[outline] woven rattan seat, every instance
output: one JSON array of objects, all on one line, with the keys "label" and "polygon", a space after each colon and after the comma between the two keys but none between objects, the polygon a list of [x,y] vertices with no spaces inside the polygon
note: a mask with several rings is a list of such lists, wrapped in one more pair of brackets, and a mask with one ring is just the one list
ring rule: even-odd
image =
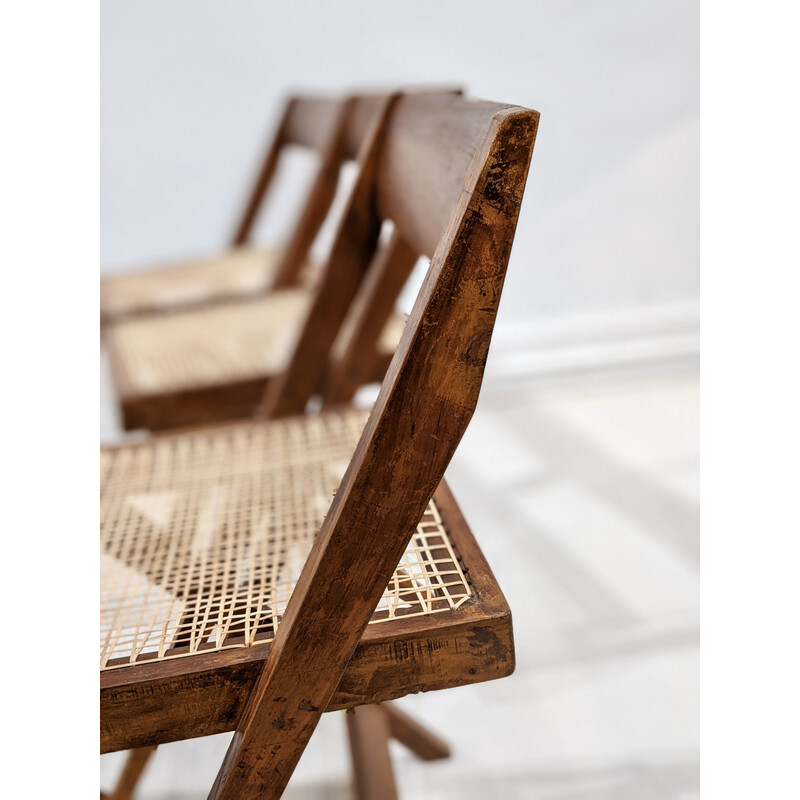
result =
[{"label": "woven rattan seat", "polygon": [[240,302],[232,302],[155,317],[125,320],[117,324],[108,332],[107,341],[118,377],[117,387],[122,397],[161,394],[180,390],[205,387],[268,376],[280,370],[284,364],[301,316],[307,309],[309,294],[303,289],[290,289],[271,293],[263,297]]},{"label": "woven rattan seat", "polygon": [[[174,427],[204,421],[249,415],[271,377],[283,370],[311,299],[309,289],[303,288],[278,290],[252,299],[216,304],[163,315],[123,319],[107,330],[106,339],[128,428],[145,427],[155,428]],[[394,313],[389,319],[377,344],[380,369],[385,369],[402,334],[404,318]],[[202,419],[192,415],[192,398],[208,399],[201,409]],[[180,400],[186,400],[186,406],[177,405]],[[223,391],[227,400],[220,399]]]},{"label": "woven rattan seat", "polygon": [[248,296],[266,290],[272,283],[280,254],[278,250],[252,247],[241,247],[216,256],[162,266],[157,268],[111,276],[100,281],[101,314],[106,317],[133,316]]},{"label": "woven rattan seat", "polygon": [[[162,437],[150,443],[102,452],[101,555],[101,669],[249,646],[272,640],[289,597],[366,421],[366,411],[349,410],[267,424],[245,423],[177,436]],[[373,623],[457,609],[472,595],[434,501],[429,506],[373,616]]]}]

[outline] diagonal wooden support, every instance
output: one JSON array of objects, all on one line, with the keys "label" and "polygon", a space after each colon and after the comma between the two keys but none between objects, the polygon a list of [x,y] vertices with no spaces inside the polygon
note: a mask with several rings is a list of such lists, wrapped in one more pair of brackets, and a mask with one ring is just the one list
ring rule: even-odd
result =
[{"label": "diagonal wooden support", "polygon": [[115,788],[111,794],[101,794],[101,799],[112,800],[131,800],[134,790],[152,754],[157,749],[155,745],[129,750],[125,765]]},{"label": "diagonal wooden support", "polygon": [[[419,256],[402,238],[395,228],[390,239],[377,253],[373,259],[348,311],[330,353],[322,390],[324,405],[329,406],[350,402],[358,388],[373,379],[377,354],[377,343],[396,302]],[[380,369],[380,380],[385,369]]]},{"label": "diagonal wooden support", "polygon": [[390,736],[401,743],[410,750],[419,758],[426,761],[431,761],[449,758],[451,754],[448,744],[420,723],[402,711],[394,704],[389,701],[378,706],[386,717]]}]

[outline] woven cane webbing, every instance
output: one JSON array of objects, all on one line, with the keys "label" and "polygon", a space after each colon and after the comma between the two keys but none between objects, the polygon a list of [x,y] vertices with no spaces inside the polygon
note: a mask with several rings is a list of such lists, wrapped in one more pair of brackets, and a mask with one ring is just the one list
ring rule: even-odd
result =
[{"label": "woven cane webbing", "polygon": [[[124,319],[115,324],[107,335],[116,357],[121,393],[126,396],[164,393],[179,390],[212,386],[276,374],[284,368],[299,331],[303,316],[311,300],[310,291],[304,288],[282,290],[248,300],[235,301],[153,317]],[[391,315],[378,343],[378,352],[393,353],[401,337],[405,321],[403,317]]]},{"label": "woven cane webbing", "polygon": [[267,288],[275,274],[280,250],[245,247],[217,256],[161,266],[153,269],[104,278],[101,282],[101,313],[112,316],[164,310],[185,305],[191,306],[221,299],[247,296]]},{"label": "woven cane webbing", "polygon": [[[366,420],[367,412],[350,410],[269,423],[254,422],[162,438],[101,453],[101,670],[142,662],[183,657],[201,652],[245,647],[272,639],[335,491],[348,464]],[[471,594],[434,503],[430,503],[371,620],[376,624],[399,617],[427,615],[461,606]]]},{"label": "woven cane webbing", "polygon": [[121,320],[108,331],[108,339],[115,352],[121,384],[120,391],[126,395],[148,394],[215,385],[274,374],[284,367],[296,337],[302,316],[310,301],[310,294],[305,288],[276,291],[254,299],[230,302],[153,317]]}]

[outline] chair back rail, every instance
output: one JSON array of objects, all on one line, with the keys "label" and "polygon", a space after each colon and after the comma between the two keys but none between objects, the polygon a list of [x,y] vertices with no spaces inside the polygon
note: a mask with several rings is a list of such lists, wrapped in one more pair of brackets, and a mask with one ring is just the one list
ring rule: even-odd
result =
[{"label": "chair back rail", "polygon": [[284,119],[279,132],[282,145],[292,144],[321,152],[327,146],[330,134],[336,127],[344,100],[339,98],[304,96],[298,95],[289,99]]},{"label": "chair back rail", "polygon": [[271,379],[257,413],[259,417],[274,418],[303,413],[308,400],[320,385],[327,356],[363,278],[376,253],[381,227],[373,196],[373,184],[377,171],[379,148],[387,112],[396,95],[387,95],[381,101],[377,116],[373,120],[360,154],[358,172],[326,263],[294,345],[289,361],[283,372]]},{"label": "chair back rail", "polygon": [[233,247],[245,246],[250,240],[258,214],[269,191],[282,153],[287,146],[295,145],[319,152],[319,163],[297,222],[294,226],[277,267],[270,290],[297,284],[312,245],[329,211],[335,195],[342,163],[356,158],[371,118],[379,106],[381,95],[342,98],[294,96],[287,101],[277,129],[271,141],[258,176],[250,194],[232,240]]},{"label": "chair back rail", "polygon": [[377,253],[361,283],[329,353],[319,389],[324,406],[334,406],[350,402],[359,387],[376,379],[376,368],[381,369],[377,344],[400,294],[418,259],[418,255],[401,236],[398,230],[394,230],[385,246]]},{"label": "chair back rail", "polygon": [[[522,108],[414,95],[388,99],[372,136],[365,165],[350,200],[334,249],[344,248],[339,238],[350,231],[367,241],[383,215],[391,213],[399,233],[418,248],[433,248],[431,265],[366,426],[293,593],[268,658],[253,689],[210,795],[216,800],[253,796],[279,798],[329,701],[391,575],[472,416],[478,396],[538,124],[538,113]],[[441,213],[440,192],[454,203],[435,240],[427,215]],[[417,179],[402,178],[401,155],[410,160],[404,168]]]},{"label": "chair back rail", "polygon": [[[381,129],[377,117],[364,147],[365,157],[354,192],[376,190],[360,214],[371,216],[370,236],[354,242],[354,232],[339,230],[334,245],[284,372],[269,383],[258,414],[268,419],[303,414],[310,398],[319,391],[327,403],[349,400],[364,378],[362,372],[372,364],[364,355],[373,347],[413,266],[411,255],[431,257],[463,187],[464,175],[486,129],[481,127],[487,112],[497,105],[480,101],[465,101],[458,90],[444,89],[408,94],[398,109],[390,143],[377,154],[375,147]],[[393,220],[396,235],[389,242],[395,252],[374,256],[377,233],[383,219]],[[364,279],[368,269],[379,273],[373,281]],[[363,300],[355,299],[364,280]],[[386,260],[392,261],[392,277],[386,269]]]},{"label": "chair back rail", "polygon": [[[430,96],[419,98],[409,114],[407,105],[400,108],[393,122],[396,133],[390,146],[384,150],[379,168],[386,173],[378,183],[379,215],[395,221],[395,230],[384,254],[372,263],[349,309],[324,365],[317,363],[322,372],[318,385],[324,405],[336,405],[351,401],[358,387],[375,380],[374,370],[369,369],[378,357],[376,344],[393,311],[398,298],[419,256],[431,255],[448,220],[476,145],[483,133],[483,120],[488,103],[472,102],[458,113],[459,124],[455,125],[449,109],[460,105],[458,98],[450,97],[439,102]],[[419,187],[434,185],[437,190],[420,192]],[[415,108],[428,107],[426,114],[414,114]],[[440,144],[443,139],[450,144],[444,153]]]},{"label": "chair back rail", "polygon": [[[353,97],[333,106],[333,113],[313,114],[308,113],[297,121],[294,114],[289,116],[292,122],[292,143],[301,143],[296,135],[314,127],[314,137],[309,137],[308,141],[320,140],[320,155],[319,164],[300,214],[278,263],[272,285],[276,289],[294,285],[299,281],[303,265],[332,205],[336,192],[343,161],[356,158],[345,150],[345,137],[354,107],[358,104]],[[295,105],[300,108],[306,107],[301,101],[296,100]]]}]

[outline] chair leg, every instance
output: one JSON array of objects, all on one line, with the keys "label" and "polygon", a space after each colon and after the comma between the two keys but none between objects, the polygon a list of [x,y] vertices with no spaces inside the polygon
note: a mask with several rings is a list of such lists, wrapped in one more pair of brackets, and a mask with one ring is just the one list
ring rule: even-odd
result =
[{"label": "chair leg", "polygon": [[124,768],[116,786],[111,794],[101,795],[109,800],[131,800],[134,790],[151,755],[156,750],[156,746],[149,746],[130,750]]},{"label": "chair leg", "polygon": [[[361,706],[346,713],[348,734],[354,771],[356,800],[396,800],[397,794],[388,743],[391,736],[413,752],[420,759],[428,761],[448,758],[450,754],[449,746],[421,724],[389,702],[378,705]],[[111,794],[100,794],[106,800],[129,800],[156,746],[134,749],[130,751],[117,785]]]},{"label": "chair leg", "polygon": [[445,742],[417,721],[396,707],[393,703],[386,702],[380,705],[388,720],[390,735],[409,749],[419,758],[426,761],[445,759],[450,756],[450,748]]},{"label": "chair leg", "polygon": [[389,724],[387,716],[378,705],[367,705],[348,710],[346,714],[347,728],[353,766],[355,795],[356,800],[397,800],[397,794],[389,749]]}]

